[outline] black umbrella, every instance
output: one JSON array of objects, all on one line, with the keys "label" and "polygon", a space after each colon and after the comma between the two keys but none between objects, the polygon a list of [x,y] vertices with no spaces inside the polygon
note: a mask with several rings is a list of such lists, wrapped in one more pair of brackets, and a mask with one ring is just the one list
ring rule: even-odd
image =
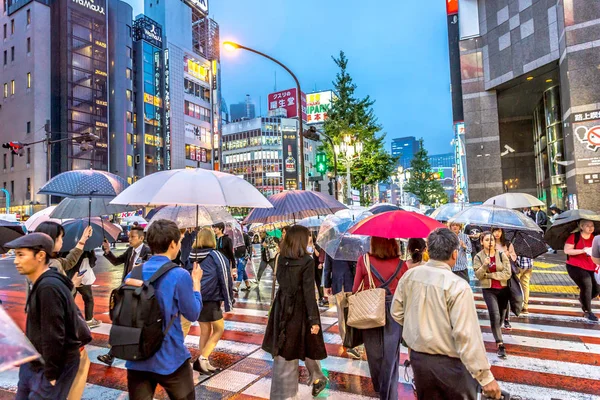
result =
[{"label": "black umbrella", "polygon": [[554,249],[560,249],[564,248],[565,243],[570,234],[578,230],[580,220],[589,220],[593,222],[595,227],[594,235],[600,234],[600,215],[595,212],[588,210],[578,209],[580,210],[569,210],[557,215],[551,227],[546,232],[544,238],[547,243]]},{"label": "black umbrella", "polygon": [[544,240],[543,232],[539,231],[521,231],[523,230],[515,231],[505,230],[506,239],[512,243],[517,255],[530,258],[535,258],[546,253],[548,249]]},{"label": "black umbrella", "polygon": [[375,205],[368,209],[372,214],[379,214],[385,212],[402,210],[402,208],[398,206],[388,203],[384,203],[376,205]]},{"label": "black umbrella", "polygon": [[9,250],[4,248],[5,244],[22,236],[26,234],[25,233],[22,227],[19,223],[2,220],[0,220],[0,255],[5,253]]}]

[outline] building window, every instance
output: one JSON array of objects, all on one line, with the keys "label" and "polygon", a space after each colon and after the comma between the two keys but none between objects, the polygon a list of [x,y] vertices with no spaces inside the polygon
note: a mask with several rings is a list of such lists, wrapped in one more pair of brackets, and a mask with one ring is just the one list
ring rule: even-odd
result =
[{"label": "building window", "polygon": [[15,154],[13,153],[11,153],[11,160],[10,167],[12,168],[14,167],[15,159]]},{"label": "building window", "polygon": [[15,33],[15,21],[13,18],[11,21],[11,35]]},{"label": "building window", "polygon": [[7,98],[8,96],[8,83],[4,83],[4,91],[3,89],[4,98]]},{"label": "building window", "polygon": [[4,24],[3,29],[3,38],[6,39],[7,39],[7,24]]},{"label": "building window", "polygon": [[[7,168],[7,154],[5,154],[7,153],[3,154],[3,169],[6,170]],[[4,183],[4,188],[6,188],[6,183]]]},{"label": "building window", "polygon": [[130,123],[132,122],[132,113],[129,111],[127,111],[126,114],[127,122]]},{"label": "building window", "polygon": [[26,189],[27,195],[26,193],[26,198],[29,199],[31,198],[31,178],[28,177],[26,183]]},{"label": "building window", "polygon": [[133,157],[131,155],[127,155],[127,165],[128,167],[132,167],[133,165]]},{"label": "building window", "polygon": [[131,47],[127,46],[126,47],[126,56],[131,59],[132,57],[132,51]]},{"label": "building window", "polygon": [[31,12],[29,8],[27,11],[27,25],[30,25],[31,23]]},{"label": "building window", "polygon": [[7,50],[4,50],[4,52],[3,65],[7,65],[8,55],[8,54]]},{"label": "building window", "polygon": [[15,58],[15,48],[13,45],[11,48],[11,62],[13,62]]},{"label": "building window", "polygon": [[31,74],[29,71],[27,74],[27,88],[31,88]]},{"label": "building window", "polygon": [[11,80],[11,96],[15,94],[15,80]]},{"label": "building window", "polygon": [[32,163],[31,162],[31,151],[30,147],[27,147],[26,158],[27,165],[28,164]]},{"label": "building window", "polygon": [[29,133],[27,134],[31,133],[31,121],[28,121],[26,124],[26,133]]},{"label": "building window", "polygon": [[27,52],[28,54],[31,53],[31,38],[28,37],[27,40]]},{"label": "building window", "polygon": [[126,97],[128,101],[131,101],[132,99],[132,94],[131,90],[126,90]]},{"label": "building window", "polygon": [[132,79],[132,70],[128,68],[126,70],[126,78],[128,79]]},{"label": "building window", "polygon": [[132,140],[133,135],[131,133],[127,133],[127,144],[131,145],[133,142],[133,138]]},{"label": "building window", "polygon": [[11,192],[11,197],[14,197],[14,181],[11,181],[11,187],[10,194]]},{"label": "building window", "polygon": [[127,25],[127,27],[128,37],[132,37],[132,30],[131,26]]}]

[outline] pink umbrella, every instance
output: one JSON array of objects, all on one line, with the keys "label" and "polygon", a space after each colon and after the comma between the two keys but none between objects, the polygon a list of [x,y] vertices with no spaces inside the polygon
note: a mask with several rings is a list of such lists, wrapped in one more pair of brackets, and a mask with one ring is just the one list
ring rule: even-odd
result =
[{"label": "pink umbrella", "polygon": [[436,229],[446,227],[443,224],[427,216],[413,212],[400,210],[381,213],[364,219],[349,229],[347,233],[351,234],[380,237],[392,239],[426,238],[430,232]]}]

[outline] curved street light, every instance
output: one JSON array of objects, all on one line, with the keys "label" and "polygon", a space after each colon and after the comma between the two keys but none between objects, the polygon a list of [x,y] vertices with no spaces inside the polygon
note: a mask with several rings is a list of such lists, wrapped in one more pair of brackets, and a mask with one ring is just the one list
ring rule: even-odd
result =
[{"label": "curved street light", "polygon": [[359,159],[363,149],[363,145],[361,141],[347,134],[345,134],[340,144],[334,145],[334,152],[346,165],[347,196],[347,205],[351,205],[352,200],[351,189],[351,180],[350,169],[355,160]]},{"label": "curved street light", "polygon": [[293,72],[285,65],[276,59],[266,54],[256,50],[231,41],[224,41],[222,44],[224,49],[230,51],[241,49],[246,50],[266,58],[274,62],[286,70],[293,78],[296,84],[297,92],[297,96],[296,100],[297,104],[297,114],[299,125],[298,135],[300,140],[300,152],[299,150],[300,166],[301,172],[299,176],[301,190],[305,190],[305,181],[304,176],[305,172],[304,155],[303,125],[302,116],[302,104],[301,95],[302,93],[299,81]]}]

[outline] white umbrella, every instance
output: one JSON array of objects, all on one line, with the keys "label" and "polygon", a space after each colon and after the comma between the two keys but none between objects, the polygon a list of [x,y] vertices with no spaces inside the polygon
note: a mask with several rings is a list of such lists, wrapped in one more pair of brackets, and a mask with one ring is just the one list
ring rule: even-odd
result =
[{"label": "white umbrella", "polygon": [[217,222],[230,223],[235,223],[239,224],[225,208],[220,206],[166,206],[157,211],[148,223],[148,227],[153,224],[156,220],[163,219],[169,220],[175,222],[180,229],[194,228],[198,226],[211,226]]},{"label": "white umbrella", "polygon": [[[297,222],[296,225],[300,225],[305,227],[308,228],[316,228],[320,227],[324,220],[324,217],[318,216],[310,216],[312,217],[307,217]],[[343,210],[341,211],[345,211],[347,210]]]},{"label": "white umbrella", "polygon": [[122,219],[122,221],[128,223],[132,223],[136,222],[141,225],[144,225],[148,223],[143,217],[136,215],[131,215],[133,216],[129,216]]},{"label": "white umbrella", "polygon": [[37,227],[37,226],[44,222],[49,221],[60,223],[63,222],[59,219],[51,218],[50,215],[54,210],[57,206],[51,206],[37,212],[30,216],[24,224],[28,232],[33,232]]},{"label": "white umbrella", "polygon": [[524,193],[510,192],[499,195],[493,197],[487,200],[482,204],[487,205],[494,205],[513,209],[528,208],[534,206],[544,206],[545,204],[534,196]]},{"label": "white umbrella", "polygon": [[113,199],[110,204],[137,205],[141,206],[164,205],[202,205],[261,208],[272,208],[271,203],[253,186],[242,178],[222,172],[197,168],[195,169],[179,169],[160,171],[144,177],[131,185]]}]

